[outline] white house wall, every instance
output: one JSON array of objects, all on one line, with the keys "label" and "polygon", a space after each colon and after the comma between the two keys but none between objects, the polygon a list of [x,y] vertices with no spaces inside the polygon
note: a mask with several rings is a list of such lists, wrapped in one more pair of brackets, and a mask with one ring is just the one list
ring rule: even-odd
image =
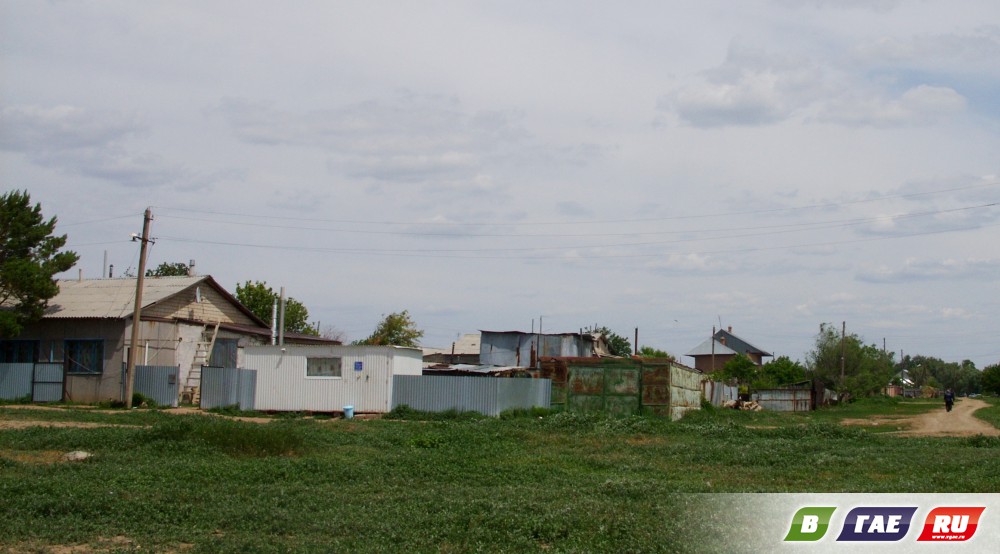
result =
[{"label": "white house wall", "polygon": [[187,382],[188,375],[190,371],[197,352],[198,344],[202,339],[204,327],[199,325],[185,324],[178,323],[176,326],[176,349],[174,363],[180,367],[180,382],[182,386]]},{"label": "white house wall", "polygon": [[[282,347],[272,346],[249,347],[244,349],[244,368],[257,370],[257,382],[255,398],[255,409],[263,411],[304,411],[333,412],[342,411],[345,406],[353,406],[356,413],[384,413],[391,409],[393,375],[422,375],[422,352],[418,349],[377,346],[306,346],[286,345]],[[306,377],[307,357],[341,357],[341,377]]]}]

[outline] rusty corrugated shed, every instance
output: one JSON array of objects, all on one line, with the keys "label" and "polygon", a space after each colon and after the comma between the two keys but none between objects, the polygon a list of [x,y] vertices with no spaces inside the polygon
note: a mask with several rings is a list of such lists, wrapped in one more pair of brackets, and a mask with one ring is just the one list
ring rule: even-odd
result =
[{"label": "rusty corrugated shed", "polygon": [[634,358],[556,358],[542,358],[540,369],[532,370],[535,376],[552,379],[552,406],[561,406],[568,411],[603,412],[614,415],[632,415],[646,413],[679,419],[687,410],[700,409],[702,372],[671,361]]},{"label": "rusty corrugated shed", "polygon": [[584,333],[561,333],[553,334],[531,333],[519,331],[480,331],[481,336],[480,347],[480,363],[485,365],[529,367],[540,357],[590,357],[607,355],[607,350],[603,336]]}]

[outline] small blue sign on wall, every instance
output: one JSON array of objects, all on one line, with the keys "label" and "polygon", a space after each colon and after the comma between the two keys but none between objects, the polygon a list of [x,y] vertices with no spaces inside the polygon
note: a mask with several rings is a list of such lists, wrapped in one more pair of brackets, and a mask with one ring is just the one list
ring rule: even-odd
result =
[{"label": "small blue sign on wall", "polygon": [[361,361],[355,361],[354,364],[354,371],[362,371],[363,369],[363,362]]}]

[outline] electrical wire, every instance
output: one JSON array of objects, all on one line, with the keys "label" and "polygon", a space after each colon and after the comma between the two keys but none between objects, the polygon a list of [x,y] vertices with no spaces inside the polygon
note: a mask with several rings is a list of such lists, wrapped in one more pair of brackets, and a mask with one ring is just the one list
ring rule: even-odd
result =
[{"label": "electrical wire", "polygon": [[159,210],[174,211],[184,213],[198,213],[255,219],[286,220],[333,223],[411,226],[519,226],[536,225],[540,226],[614,224],[629,223],[652,222],[728,217],[743,215],[756,215],[807,210],[832,208],[891,200],[912,198],[984,188],[1000,185],[1000,180],[974,185],[914,193],[892,195],[849,201],[824,203],[798,206],[705,214],[698,214],[644,218],[563,221],[477,222],[410,222],[343,219],[309,218],[298,216],[277,216],[270,214],[251,214],[236,212],[226,212],[179,207],[155,206]]},{"label": "electrical wire", "polygon": [[[416,236],[463,238],[573,238],[603,236],[651,236],[677,234],[691,234],[712,232],[745,231],[776,229],[797,231],[859,225],[890,220],[933,216],[970,210],[998,206],[999,202],[990,203],[951,209],[857,218],[774,225],[701,229],[689,229],[665,231],[599,232],[587,233],[464,233],[457,235],[453,233],[390,231],[313,227],[286,225],[270,225],[257,222],[220,222],[216,220],[159,215],[160,218],[213,223],[261,228],[371,235]],[[734,236],[721,236],[712,238],[734,238]]]}]

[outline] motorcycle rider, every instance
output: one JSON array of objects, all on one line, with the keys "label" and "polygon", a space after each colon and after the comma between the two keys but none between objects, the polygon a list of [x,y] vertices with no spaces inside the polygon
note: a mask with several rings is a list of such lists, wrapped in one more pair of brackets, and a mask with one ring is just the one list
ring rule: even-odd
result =
[{"label": "motorcycle rider", "polygon": [[951,389],[947,389],[944,394],[944,399],[946,407],[946,411],[951,412],[954,402],[954,395]]}]

